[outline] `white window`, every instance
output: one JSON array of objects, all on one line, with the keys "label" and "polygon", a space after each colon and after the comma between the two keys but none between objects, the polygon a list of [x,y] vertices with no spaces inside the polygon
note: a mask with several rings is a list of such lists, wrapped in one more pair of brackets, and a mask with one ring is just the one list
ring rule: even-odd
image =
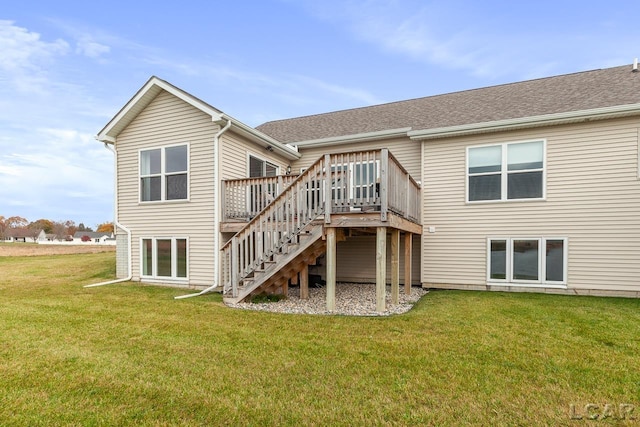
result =
[{"label": "white window", "polygon": [[467,201],[471,202],[484,201],[498,201],[536,199],[545,199],[545,140],[534,141],[507,143],[496,145],[473,147],[467,148]]},{"label": "white window", "polygon": [[[271,180],[271,182],[263,182],[259,180],[250,185],[247,195],[247,205],[251,216],[252,216],[264,209],[266,205],[276,198],[278,194],[278,185],[276,180]],[[276,177],[278,174],[279,167],[267,161],[249,154],[249,178]]]},{"label": "white window", "polygon": [[188,199],[188,145],[181,145],[140,151],[140,202],[159,201],[182,200]]},{"label": "white window", "polygon": [[256,157],[252,155],[249,155],[249,177],[273,177],[277,176],[279,167],[265,160]]},{"label": "white window", "polygon": [[362,162],[352,162],[341,164],[331,166],[332,180],[332,196],[333,200],[341,200],[348,199],[352,201],[356,201],[355,205],[365,200],[374,200],[379,196],[377,184],[380,178],[380,160]]},{"label": "white window", "polygon": [[567,269],[567,238],[489,238],[487,245],[487,281],[492,282],[500,282],[514,284],[523,284],[566,285]]},{"label": "white window", "polygon": [[186,279],[188,270],[187,243],[187,238],[145,238],[141,239],[141,277],[146,278]]}]

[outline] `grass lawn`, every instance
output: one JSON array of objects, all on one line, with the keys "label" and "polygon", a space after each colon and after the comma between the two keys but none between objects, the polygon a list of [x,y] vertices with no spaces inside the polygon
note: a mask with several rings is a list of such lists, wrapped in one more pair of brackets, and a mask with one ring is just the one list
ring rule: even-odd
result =
[{"label": "grass lawn", "polygon": [[115,267],[114,253],[0,258],[0,425],[417,425],[584,425],[589,414],[606,418],[597,424],[621,423],[620,405],[624,405],[625,424],[640,424],[640,300],[522,294],[441,291],[428,293],[408,314],[385,318],[364,318],[275,314],[227,309],[218,294],[175,301],[181,290],[126,284],[87,289],[81,285],[113,278]]}]

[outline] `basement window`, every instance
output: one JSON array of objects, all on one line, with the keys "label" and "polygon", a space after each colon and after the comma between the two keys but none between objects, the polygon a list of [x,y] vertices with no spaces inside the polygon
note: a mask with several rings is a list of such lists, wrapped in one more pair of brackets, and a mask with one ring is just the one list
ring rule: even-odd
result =
[{"label": "basement window", "polygon": [[187,238],[145,238],[141,239],[141,276],[144,278],[186,279],[188,270],[187,245]]},{"label": "basement window", "polygon": [[558,238],[488,238],[487,243],[487,281],[492,282],[529,285],[567,285],[567,238],[560,237]]}]

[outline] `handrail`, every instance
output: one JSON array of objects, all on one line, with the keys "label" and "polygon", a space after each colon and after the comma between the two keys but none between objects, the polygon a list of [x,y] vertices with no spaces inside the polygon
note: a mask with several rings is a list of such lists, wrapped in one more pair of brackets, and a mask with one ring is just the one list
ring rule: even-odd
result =
[{"label": "handrail", "polygon": [[272,177],[254,177],[222,181],[223,189],[222,194],[224,194],[222,211],[224,220],[247,220],[252,218],[263,209],[279,194],[294,181],[297,175],[281,175]]},{"label": "handrail", "polygon": [[309,169],[299,176],[282,192],[253,218],[222,247],[222,276],[224,293],[231,289],[234,297],[237,296],[239,282],[250,275],[260,266],[276,254],[281,253],[284,245],[295,242],[301,231],[305,228],[322,213],[324,205],[321,201],[321,195],[319,191],[322,182],[325,178],[324,167],[324,159],[320,157]]}]

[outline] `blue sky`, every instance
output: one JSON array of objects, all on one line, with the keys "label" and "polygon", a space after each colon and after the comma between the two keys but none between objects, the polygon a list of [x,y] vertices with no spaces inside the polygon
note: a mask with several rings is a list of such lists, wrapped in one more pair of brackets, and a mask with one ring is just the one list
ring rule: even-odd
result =
[{"label": "blue sky", "polygon": [[640,36],[634,20],[640,10],[638,1],[587,2],[558,0],[533,2],[380,0],[374,1],[325,0],[199,1],[164,2],[154,1],[0,1],[0,215],[53,220],[73,220],[91,227],[113,218],[113,157],[94,137],[150,76],[155,74],[252,126],[271,120],[299,116],[631,63],[640,53]]}]

